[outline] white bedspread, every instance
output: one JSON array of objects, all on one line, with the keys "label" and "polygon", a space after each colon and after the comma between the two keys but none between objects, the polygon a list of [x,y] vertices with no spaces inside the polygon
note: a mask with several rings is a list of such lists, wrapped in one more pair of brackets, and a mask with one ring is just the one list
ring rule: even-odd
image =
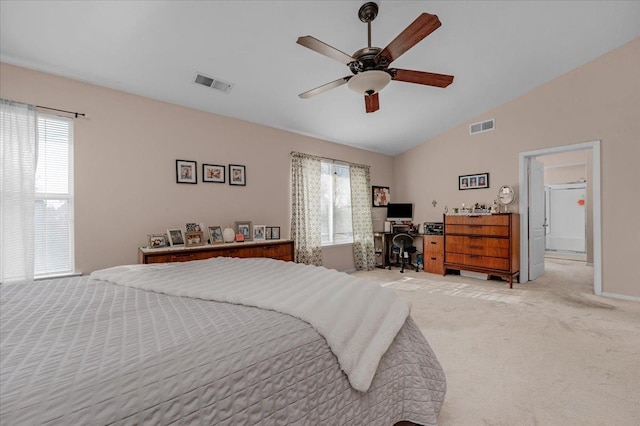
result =
[{"label": "white bedspread", "polygon": [[173,295],[252,306],[281,312],[301,319],[309,323],[324,337],[354,389],[364,392],[369,388],[381,358],[387,350],[408,316],[410,311],[409,303],[397,297],[392,290],[375,285],[346,274],[324,268],[262,258],[248,259],[226,258],[219,257],[206,260],[180,263],[120,266],[93,272],[90,279],[107,281],[117,284]]}]

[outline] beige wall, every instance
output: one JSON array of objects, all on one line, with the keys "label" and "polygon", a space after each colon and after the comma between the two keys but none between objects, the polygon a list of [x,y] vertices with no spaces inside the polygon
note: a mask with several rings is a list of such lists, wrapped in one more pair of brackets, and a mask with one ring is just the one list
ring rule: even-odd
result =
[{"label": "beige wall", "polygon": [[[0,67],[0,96],[5,99],[87,113],[89,118],[75,120],[75,227],[76,269],[84,273],[110,266],[137,262],[137,247],[145,245],[147,234],[165,232],[167,228],[184,227],[187,222],[195,221],[224,226],[238,220],[250,220],[254,223],[280,227],[284,238],[290,237],[290,151],[297,151],[371,165],[372,184],[391,186],[393,177],[391,157],[332,143],[279,130],[75,81],[2,63]],[[194,160],[198,162],[198,180],[201,181],[201,163],[246,165],[247,187],[200,182],[196,185],[177,184],[175,180],[175,159]],[[350,245],[324,249],[326,267],[342,270],[352,269],[354,264]]]},{"label": "beige wall", "polygon": [[[399,196],[413,201],[417,207],[416,221],[439,220],[442,214],[442,207],[474,202],[492,202],[498,187],[504,184],[518,186],[518,158],[520,152],[597,140],[601,140],[601,161],[603,292],[640,298],[640,274],[636,265],[640,249],[640,226],[636,225],[640,208],[640,180],[637,175],[640,147],[640,42],[639,38],[520,97],[471,120],[395,158],[394,165],[396,189]],[[490,189],[458,191],[457,175],[490,172]],[[468,131],[469,123],[496,118],[496,130],[471,136]],[[439,204],[435,209],[430,205],[434,198]]]}]

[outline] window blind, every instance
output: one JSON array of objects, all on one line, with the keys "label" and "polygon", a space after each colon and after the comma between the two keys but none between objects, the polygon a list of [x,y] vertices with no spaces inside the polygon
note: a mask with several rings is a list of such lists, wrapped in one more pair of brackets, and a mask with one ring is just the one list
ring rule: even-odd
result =
[{"label": "window blind", "polygon": [[35,277],[74,273],[73,204],[73,131],[72,120],[50,115],[38,114],[38,136],[37,159],[35,182]]},{"label": "window blind", "polygon": [[322,161],[321,166],[321,211],[322,215],[321,232],[321,239],[323,245],[351,243],[353,240],[351,202],[351,190],[350,183],[349,166],[331,163],[333,162]]}]

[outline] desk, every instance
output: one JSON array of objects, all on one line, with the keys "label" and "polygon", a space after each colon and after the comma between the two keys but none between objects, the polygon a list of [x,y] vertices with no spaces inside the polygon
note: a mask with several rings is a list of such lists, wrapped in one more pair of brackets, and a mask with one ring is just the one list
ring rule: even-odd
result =
[{"label": "desk", "polygon": [[397,233],[374,233],[374,244],[376,259],[376,267],[383,269],[394,263],[390,257],[393,237],[401,233],[409,235],[414,239],[414,246],[418,249],[414,255],[415,256],[422,251],[418,250],[422,245],[417,239],[423,237],[424,234],[403,232]]}]

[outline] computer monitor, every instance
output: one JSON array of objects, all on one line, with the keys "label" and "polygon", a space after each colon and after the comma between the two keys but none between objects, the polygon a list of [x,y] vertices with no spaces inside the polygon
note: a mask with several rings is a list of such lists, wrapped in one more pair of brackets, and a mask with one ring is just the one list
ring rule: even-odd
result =
[{"label": "computer monitor", "polygon": [[387,203],[387,221],[393,222],[412,221],[413,217],[413,203]]}]

